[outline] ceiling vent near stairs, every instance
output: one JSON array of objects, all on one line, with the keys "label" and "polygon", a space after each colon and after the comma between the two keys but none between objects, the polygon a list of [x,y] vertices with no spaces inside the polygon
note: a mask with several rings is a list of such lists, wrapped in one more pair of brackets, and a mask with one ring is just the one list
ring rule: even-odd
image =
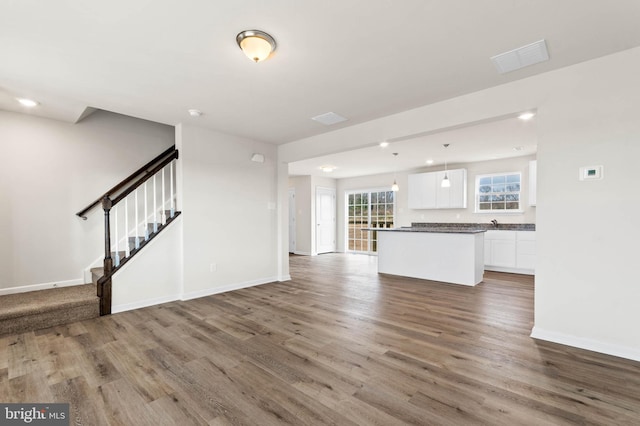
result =
[{"label": "ceiling vent near stairs", "polygon": [[333,125],[348,120],[340,115],[333,112],[329,112],[324,114],[323,114],[310,118],[313,120],[327,126]]},{"label": "ceiling vent near stairs", "polygon": [[490,58],[499,73],[502,74],[517,70],[527,66],[546,61],[549,59],[549,55],[546,46],[545,40],[543,39],[538,41],[498,55],[494,56]]}]

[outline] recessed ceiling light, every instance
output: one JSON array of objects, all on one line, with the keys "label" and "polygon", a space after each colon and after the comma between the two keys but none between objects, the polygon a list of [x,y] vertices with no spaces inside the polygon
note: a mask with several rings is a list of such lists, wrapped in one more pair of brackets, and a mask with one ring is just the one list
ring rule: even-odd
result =
[{"label": "recessed ceiling light", "polygon": [[426,164],[428,165],[432,165],[434,162],[434,160],[432,159],[428,159],[427,161],[426,159]]},{"label": "recessed ceiling light", "polygon": [[389,146],[389,142],[385,141],[382,142],[378,145],[383,148],[385,148]]},{"label": "recessed ceiling light", "polygon": [[26,98],[17,98],[17,100],[21,105],[25,107],[32,108],[40,104],[36,101]]},{"label": "recessed ceiling light", "polygon": [[516,151],[521,151],[525,148],[522,146],[516,146],[518,147],[514,147],[513,150]]},{"label": "recessed ceiling light", "polygon": [[531,112],[524,112],[518,116],[518,118],[525,121],[529,120],[535,116],[535,113]]},{"label": "recessed ceiling light", "polygon": [[339,123],[347,120],[346,118],[339,115],[333,112],[327,112],[329,113],[322,114],[311,118],[311,119],[327,126]]},{"label": "recessed ceiling light", "polygon": [[195,117],[199,117],[203,114],[202,111],[201,111],[197,109],[189,109],[188,112],[190,116]]},{"label": "recessed ceiling light", "polygon": [[335,166],[329,165],[323,165],[325,166],[321,166],[320,168],[323,172],[328,173],[333,172],[336,168]]}]

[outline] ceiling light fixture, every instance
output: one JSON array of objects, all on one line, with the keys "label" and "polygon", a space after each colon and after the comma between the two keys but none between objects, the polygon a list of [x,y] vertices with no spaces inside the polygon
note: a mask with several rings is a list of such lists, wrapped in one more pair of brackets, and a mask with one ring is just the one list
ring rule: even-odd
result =
[{"label": "ceiling light fixture", "polygon": [[201,111],[197,109],[189,109],[188,112],[190,116],[195,117],[199,117],[203,114],[202,111]]},{"label": "ceiling light fixture", "polygon": [[329,165],[323,165],[325,166],[321,166],[320,168],[323,172],[328,173],[333,172],[336,168],[335,166]]},{"label": "ceiling light fixture", "polygon": [[[397,169],[395,165],[394,166],[394,180],[393,184],[391,188],[392,191],[395,192],[399,191],[399,187],[397,183],[396,175]],[[397,159],[398,153],[396,152],[397,153],[393,153],[393,155],[396,159],[396,165],[397,163]]]},{"label": "ceiling light fixture", "polygon": [[39,104],[38,102],[31,99],[25,98],[16,98],[17,101],[23,106],[28,108],[32,108],[38,106]]},{"label": "ceiling light fixture", "polygon": [[385,148],[389,146],[389,142],[385,141],[381,142],[379,144],[380,147]]},{"label": "ceiling light fixture", "polygon": [[246,30],[241,32],[235,37],[238,45],[248,58],[257,63],[267,59],[276,48],[276,43],[273,37],[265,32],[258,30]]},{"label": "ceiling light fixture", "polygon": [[529,120],[535,116],[535,113],[533,112],[524,112],[518,116],[519,119],[525,121]]},{"label": "ceiling light fixture", "polygon": [[[444,177],[441,183],[441,187],[443,188],[447,188],[451,186],[451,183],[448,177],[447,170],[447,161],[445,157],[445,172]],[[451,144],[443,144],[444,148],[446,149]]]},{"label": "ceiling light fixture", "polygon": [[432,165],[434,162],[434,160],[432,159],[428,159],[427,161],[426,159],[426,164],[428,165]]}]

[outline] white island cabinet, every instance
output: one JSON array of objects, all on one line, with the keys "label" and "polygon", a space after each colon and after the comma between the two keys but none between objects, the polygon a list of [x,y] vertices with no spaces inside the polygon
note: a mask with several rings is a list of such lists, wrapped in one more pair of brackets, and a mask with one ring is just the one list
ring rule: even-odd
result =
[{"label": "white island cabinet", "polygon": [[408,228],[399,229],[377,229],[378,247],[378,272],[389,274],[470,286],[474,286],[482,281],[484,270],[484,230],[412,230]]}]

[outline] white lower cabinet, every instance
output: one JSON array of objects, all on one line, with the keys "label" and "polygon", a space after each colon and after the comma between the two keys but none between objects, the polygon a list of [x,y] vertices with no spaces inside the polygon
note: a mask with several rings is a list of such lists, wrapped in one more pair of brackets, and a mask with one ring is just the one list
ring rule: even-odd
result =
[{"label": "white lower cabinet", "polygon": [[529,274],[533,274],[535,270],[535,231],[494,231],[492,230],[485,233],[484,249],[485,269],[488,270]]},{"label": "white lower cabinet", "polygon": [[516,254],[516,268],[521,269],[535,271],[536,249],[536,245],[535,232],[527,231],[519,231],[517,235]]}]

